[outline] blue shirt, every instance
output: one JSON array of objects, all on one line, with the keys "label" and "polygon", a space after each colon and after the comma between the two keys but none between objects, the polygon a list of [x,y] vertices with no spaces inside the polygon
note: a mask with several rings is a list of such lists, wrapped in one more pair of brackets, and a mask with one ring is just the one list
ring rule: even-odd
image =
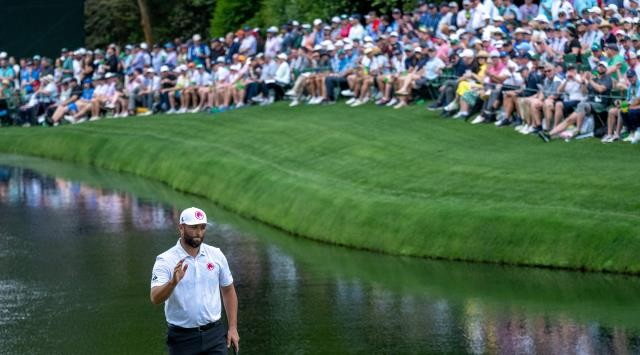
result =
[{"label": "blue shirt", "polygon": [[93,87],[89,88],[85,88],[82,93],[81,98],[88,101],[89,99],[90,101],[93,97],[94,89]]}]

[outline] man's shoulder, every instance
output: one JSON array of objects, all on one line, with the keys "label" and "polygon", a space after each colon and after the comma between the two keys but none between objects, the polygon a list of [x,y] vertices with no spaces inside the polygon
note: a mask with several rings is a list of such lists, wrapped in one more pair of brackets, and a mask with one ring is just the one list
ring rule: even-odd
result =
[{"label": "man's shoulder", "polygon": [[180,258],[179,257],[176,249],[180,247],[179,245],[175,245],[170,248],[157,256],[157,260],[165,260],[170,261],[176,258]]}]

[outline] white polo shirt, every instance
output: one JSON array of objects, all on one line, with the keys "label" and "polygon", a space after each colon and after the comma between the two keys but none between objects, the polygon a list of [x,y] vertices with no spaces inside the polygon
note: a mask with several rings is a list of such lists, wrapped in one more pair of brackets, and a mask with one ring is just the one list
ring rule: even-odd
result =
[{"label": "white polo shirt", "polygon": [[158,256],[154,265],[152,273],[151,287],[161,286],[169,282],[173,275],[173,271],[177,263],[186,257],[183,265],[189,265],[182,280],[177,285],[170,296],[165,302],[165,315],[167,323],[186,328],[191,328],[217,321],[221,318],[221,300],[219,287],[224,287],[233,284],[233,279],[226,258],[218,248],[202,243],[198,254],[195,258],[187,254],[178,240],[176,245]]}]

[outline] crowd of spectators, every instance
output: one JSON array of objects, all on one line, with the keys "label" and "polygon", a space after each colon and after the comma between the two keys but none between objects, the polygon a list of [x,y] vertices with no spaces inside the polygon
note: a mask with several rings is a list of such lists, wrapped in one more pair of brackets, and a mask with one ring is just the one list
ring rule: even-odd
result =
[{"label": "crowd of spectators", "polygon": [[640,27],[639,0],[541,0],[540,4],[529,0],[518,6],[510,0],[465,0],[439,3],[420,2],[412,12],[395,9],[387,16],[372,11],[363,16],[357,14],[336,16],[328,20],[316,19],[311,23],[290,22],[265,29],[244,27],[223,37],[206,40],[196,34],[186,41],[179,38],[164,44],[110,45],[104,49],[63,49],[57,58],[32,57],[18,60],[0,52],[0,118],[6,123],[26,126],[38,124],[56,126],[62,123],[164,113],[206,112],[217,113],[253,104],[266,105],[288,98],[290,107],[302,104],[335,104],[342,96],[350,107],[369,103],[399,109],[410,104],[429,101],[427,109],[438,110],[443,118],[464,119],[473,124],[492,122],[497,126],[509,126],[523,134],[538,134],[544,141],[598,136],[604,144],[622,140],[640,142]]}]

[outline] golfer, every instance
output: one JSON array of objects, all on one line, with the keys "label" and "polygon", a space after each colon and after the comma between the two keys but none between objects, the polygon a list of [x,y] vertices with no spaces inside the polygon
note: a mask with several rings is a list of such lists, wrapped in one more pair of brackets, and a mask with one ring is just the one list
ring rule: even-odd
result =
[{"label": "golfer", "polygon": [[[237,297],[233,283],[233,279],[226,259],[220,249],[203,243],[207,221],[206,213],[192,206],[181,213],[179,227],[180,238],[176,245],[157,257],[152,273],[150,299],[153,304],[165,303],[165,314],[168,327],[167,342],[169,354],[227,354],[227,349],[232,345],[239,352],[239,337],[237,329]],[[221,321],[221,293],[228,320],[228,331]]]}]

